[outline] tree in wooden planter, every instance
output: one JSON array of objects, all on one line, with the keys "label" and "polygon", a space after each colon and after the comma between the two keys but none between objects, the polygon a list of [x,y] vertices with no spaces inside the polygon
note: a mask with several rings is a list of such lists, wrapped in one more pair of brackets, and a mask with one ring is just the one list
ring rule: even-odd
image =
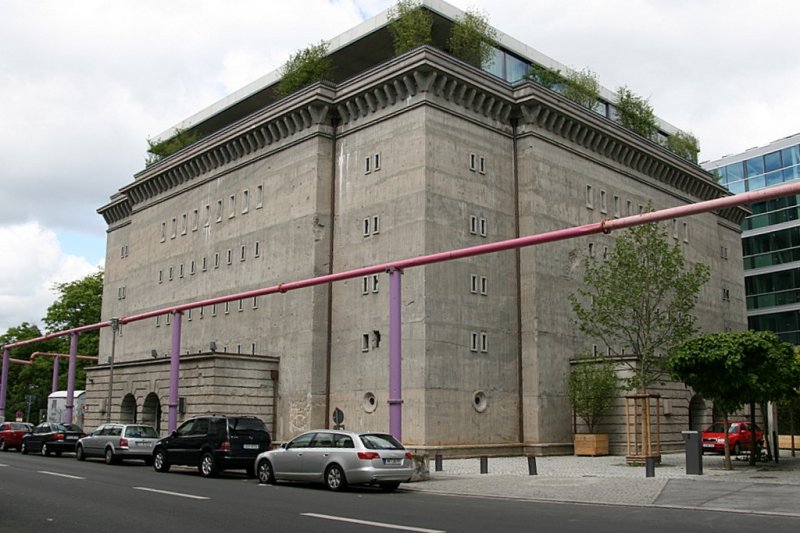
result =
[{"label": "tree in wooden planter", "polygon": [[599,421],[611,408],[617,396],[619,388],[618,379],[613,364],[606,358],[587,358],[578,359],[568,378],[567,387],[568,398],[577,416],[583,420],[587,427],[589,433],[583,434],[576,433],[574,437],[575,455],[608,455],[608,434],[595,434],[595,429]]}]

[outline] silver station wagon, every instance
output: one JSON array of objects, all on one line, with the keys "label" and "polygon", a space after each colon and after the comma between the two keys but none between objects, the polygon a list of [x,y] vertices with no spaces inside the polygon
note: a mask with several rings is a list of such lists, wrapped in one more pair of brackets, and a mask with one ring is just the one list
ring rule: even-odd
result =
[{"label": "silver station wagon", "polygon": [[78,440],[75,451],[77,459],[81,461],[88,457],[104,457],[106,464],[114,464],[126,459],[135,459],[144,460],[145,464],[151,465],[153,445],[159,438],[158,434],[154,428],[148,425],[134,424],[107,423],[98,427],[87,436]]},{"label": "silver station wagon", "polygon": [[409,481],[413,472],[413,454],[409,452],[392,435],[379,433],[360,433],[330,430],[316,430],[301,434],[279,448],[258,454],[255,465],[258,478],[261,483],[273,483],[278,480],[299,481],[323,483],[330,490],[342,490],[350,484],[376,484],[386,491],[393,491],[403,482]]}]

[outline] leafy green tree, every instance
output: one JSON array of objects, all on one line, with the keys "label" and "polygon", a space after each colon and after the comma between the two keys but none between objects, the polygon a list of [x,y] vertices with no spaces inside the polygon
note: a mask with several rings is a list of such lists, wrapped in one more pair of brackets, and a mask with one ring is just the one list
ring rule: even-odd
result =
[{"label": "leafy green tree", "polygon": [[687,267],[679,243],[670,244],[664,224],[644,224],[627,229],[618,238],[606,261],[589,256],[585,261],[584,286],[569,296],[579,330],[591,338],[600,339],[612,355],[631,354],[635,360],[627,363],[633,373],[625,382],[629,389],[645,390],[665,374],[664,361],[671,349],[696,333],[695,317],[692,313],[701,287],[709,278],[709,267],[700,263]]},{"label": "leafy green tree", "polygon": [[419,46],[432,44],[432,33],[433,21],[432,14],[421,6],[418,0],[400,0],[388,11],[388,16],[391,21],[389,27],[393,37],[395,55],[400,55]]},{"label": "leafy green tree", "polygon": [[276,90],[276,95],[280,98],[287,96],[313,83],[331,79],[333,75],[333,64],[327,54],[328,50],[328,44],[322,41],[317,44],[308,46],[292,55],[281,70],[281,78]]},{"label": "leafy green tree", "polygon": [[[5,412],[6,420],[13,420],[16,412],[20,411],[26,414],[30,411],[30,422],[37,423],[39,410],[46,408],[46,399],[51,390],[52,378],[52,358],[37,358],[34,365],[10,364],[8,371],[8,387]],[[4,335],[0,336],[0,344],[4,345],[39,337],[43,335],[38,327],[24,321],[21,325],[9,328]],[[10,349],[10,358],[27,361],[35,351],[51,351],[56,344],[53,340],[49,340]],[[32,396],[29,410],[27,396]]]},{"label": "leafy green tree", "polygon": [[654,112],[648,101],[632,92],[629,88],[623,86],[618,89],[618,100],[616,104],[617,114],[621,125],[648,139],[653,139],[657,132],[657,126]]},{"label": "leafy green tree", "polygon": [[448,43],[450,53],[462,60],[478,68],[488,65],[493,56],[493,48],[496,37],[496,30],[490,26],[486,15],[476,10],[467,10],[462,18],[454,21]]},{"label": "leafy green tree", "polygon": [[[44,322],[49,333],[61,331],[93,324],[100,322],[103,290],[103,272],[99,271],[75,281],[56,284],[57,299],[48,307]],[[91,330],[80,334],[78,338],[78,353],[81,355],[98,356],[99,330]],[[62,348],[66,353],[69,349],[69,336],[60,338]]]},{"label": "leafy green tree", "polygon": [[549,89],[554,90],[564,82],[564,77],[559,70],[550,68],[534,63],[533,62],[525,76],[525,77]]},{"label": "leafy green tree", "polygon": [[[792,398],[796,393],[795,389],[800,381],[800,362],[792,345],[782,341],[773,332],[765,331],[713,333],[683,342],[674,349],[668,360],[669,371],[673,377],[682,381],[704,397],[713,401],[726,415],[740,409],[745,403],[750,404],[751,417],[755,417],[755,404],[770,401],[779,401]],[[731,469],[726,427],[726,468]],[[751,453],[751,464],[755,463],[756,456]]]},{"label": "leafy green tree", "polygon": [[666,141],[666,147],[671,151],[684,158],[696,163],[699,151],[699,141],[693,134],[681,132],[679,131],[669,136]]},{"label": "leafy green tree", "polygon": [[594,73],[590,69],[585,69],[580,71],[572,71],[568,73],[564,79],[562,93],[567,98],[586,108],[593,109],[597,103],[600,90],[600,85]]},{"label": "leafy green tree", "polygon": [[155,142],[147,138],[148,147],[147,151],[148,155],[145,162],[146,166],[151,165],[193,143],[200,139],[200,135],[196,133],[183,129],[177,129],[175,134],[171,137],[162,141]]},{"label": "leafy green tree", "polygon": [[567,392],[569,400],[578,416],[584,421],[590,434],[594,432],[595,427],[601,417],[606,414],[615,401],[619,387],[618,378],[613,365],[608,359],[586,357],[579,360],[569,375],[567,383]]}]

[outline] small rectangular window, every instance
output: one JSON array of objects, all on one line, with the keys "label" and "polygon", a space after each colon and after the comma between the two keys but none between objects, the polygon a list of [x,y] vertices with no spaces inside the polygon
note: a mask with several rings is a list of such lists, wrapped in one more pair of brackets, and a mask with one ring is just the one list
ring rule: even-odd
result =
[{"label": "small rectangular window", "polygon": [[176,237],[177,233],[177,219],[176,217],[172,217],[171,222],[171,233],[170,238],[174,239]]},{"label": "small rectangular window", "polygon": [[594,200],[594,194],[592,185],[586,185],[586,206],[589,210],[594,208],[593,204]]},{"label": "small rectangular window", "polygon": [[211,316],[214,317],[216,316],[217,312],[216,304],[212,304],[211,307]]},{"label": "small rectangular window", "polygon": [[614,217],[620,217],[620,199],[618,195],[614,195],[613,198],[613,211]]},{"label": "small rectangular window", "polygon": [[638,213],[640,214],[644,213],[644,206],[641,204],[639,204],[638,207]]},{"label": "small rectangular window", "polygon": [[678,220],[676,219],[672,219],[672,226],[673,238],[677,240],[679,238],[678,231]]},{"label": "small rectangular window", "polygon": [[589,257],[594,257],[594,243],[589,242],[591,243],[588,244],[588,253]]},{"label": "small rectangular window", "polygon": [[217,203],[216,222],[218,223],[222,221],[223,209],[223,200],[218,200]]},{"label": "small rectangular window", "polygon": [[244,245],[243,244],[240,248],[240,261],[245,261],[246,257],[246,246]]},{"label": "small rectangular window", "polygon": [[173,279],[173,267],[169,267],[168,277],[169,281],[172,281]]},{"label": "small rectangular window", "polygon": [[728,248],[725,246],[721,246],[720,249],[720,257],[724,259],[728,259]]},{"label": "small rectangular window", "polygon": [[365,275],[362,279],[362,294],[364,295],[369,294],[369,277]]},{"label": "small rectangular window", "polygon": [[377,235],[380,231],[380,219],[378,215],[372,217],[372,233]]},{"label": "small rectangular window", "polygon": [[633,214],[633,205],[631,201],[627,199],[626,204],[626,212],[627,216],[632,216]]},{"label": "small rectangular window", "polygon": [[255,200],[256,204],[256,209],[258,209],[262,208],[263,204],[263,185],[258,185],[256,188],[256,196]]},{"label": "small rectangular window", "polygon": [[246,188],[242,193],[242,212],[243,214],[248,212],[249,210],[249,192]]},{"label": "small rectangular window", "polygon": [[480,351],[484,353],[488,352],[488,334],[485,332],[481,332],[480,335]]},{"label": "small rectangular window", "polygon": [[480,280],[480,294],[485,295],[489,294],[488,293],[488,282],[487,277],[481,275]]},{"label": "small rectangular window", "polygon": [[723,288],[722,291],[722,301],[729,302],[730,300],[730,290],[727,288]]},{"label": "small rectangular window", "polygon": [[232,263],[232,250],[230,249],[228,249],[226,253],[226,263],[229,265],[233,264]]},{"label": "small rectangular window", "polygon": [[190,275],[194,275],[196,272],[196,267],[195,260],[191,260],[190,265]]},{"label": "small rectangular window", "polygon": [[479,221],[479,233],[481,237],[487,237],[487,220],[484,218],[480,218]]},{"label": "small rectangular window", "polygon": [[202,319],[204,318],[204,307],[200,307],[199,310],[199,318]]},{"label": "small rectangular window", "polygon": [[244,299],[239,299],[238,302],[238,312],[243,312],[244,307],[243,300]]},{"label": "small rectangular window", "polygon": [[220,264],[220,257],[219,252],[216,252],[214,256],[214,269],[219,268]]},{"label": "small rectangular window", "polygon": [[181,235],[185,235],[187,234],[188,226],[188,217],[187,213],[183,213],[181,216]]},{"label": "small rectangular window", "polygon": [[204,227],[209,227],[210,225],[210,205],[206,204],[204,208]]},{"label": "small rectangular window", "polygon": [[365,174],[367,174],[371,173],[371,157],[367,156],[364,161],[365,165],[364,170]]},{"label": "small rectangular window", "polygon": [[224,302],[224,314],[226,314],[226,315],[230,313],[230,303],[231,302],[228,301]]},{"label": "small rectangular window", "polygon": [[475,216],[470,216],[469,221],[469,232],[474,235],[478,233],[478,218]]},{"label": "small rectangular window", "polygon": [[120,300],[125,299],[125,288],[126,287],[122,286],[118,288],[118,299]]},{"label": "small rectangular window", "polygon": [[474,171],[476,170],[477,164],[477,155],[473,153],[469,153],[469,170]]},{"label": "small rectangular window", "polygon": [[155,325],[156,327],[160,327],[160,315],[155,317]]},{"label": "small rectangular window", "polygon": [[189,309],[187,312],[187,321],[191,321],[192,319],[192,309]]},{"label": "small rectangular window", "polygon": [[609,247],[605,246],[603,248],[603,253],[602,258],[604,261],[608,259],[608,248]]},{"label": "small rectangular window", "polygon": [[165,316],[165,324],[167,325],[171,325],[171,313],[167,313]]},{"label": "small rectangular window", "polygon": [[163,270],[160,269],[158,272],[158,282],[159,284],[163,283]]},{"label": "small rectangular window", "polygon": [[478,350],[478,346],[479,334],[476,332],[471,332],[470,335],[470,351],[475,352],[479,351]]},{"label": "small rectangular window", "polygon": [[486,161],[484,156],[480,156],[479,159],[478,172],[481,174],[485,174],[486,170]]},{"label": "small rectangular window", "polygon": [[252,309],[258,309],[258,297],[256,296],[255,295],[252,299]]},{"label": "small rectangular window", "polygon": [[369,351],[369,335],[368,333],[364,333],[363,335],[362,333],[361,344],[361,352],[365,352]]},{"label": "small rectangular window", "polygon": [[192,219],[192,231],[196,231],[198,229],[199,223],[199,212],[198,208],[193,210]]},{"label": "small rectangular window", "polygon": [[381,167],[381,157],[380,153],[376,153],[373,157],[373,166],[375,171],[379,171]]},{"label": "small rectangular window", "polygon": [[601,213],[607,213],[607,198],[606,191],[602,190],[600,192],[600,209]]},{"label": "small rectangular window", "polygon": [[160,240],[161,242],[165,242],[166,238],[166,222],[161,222],[161,233]]},{"label": "small rectangular window", "polygon": [[237,195],[233,194],[229,196],[229,214],[228,218],[234,218],[236,215],[236,196]]},{"label": "small rectangular window", "polygon": [[370,219],[366,217],[363,221],[363,236],[367,238],[370,234]]},{"label": "small rectangular window", "polygon": [[378,293],[379,291],[379,276],[377,275],[373,275],[372,278],[372,292],[374,293]]},{"label": "small rectangular window", "polygon": [[183,278],[184,276],[184,265],[182,262],[179,266],[179,278]]},{"label": "small rectangular window", "polygon": [[255,241],[254,246],[254,257],[260,257],[260,241]]},{"label": "small rectangular window", "polygon": [[686,243],[690,242],[689,241],[689,229],[688,224],[687,222],[683,222],[683,241]]},{"label": "small rectangular window", "polygon": [[207,257],[203,257],[202,262],[202,270],[203,272],[207,271]]},{"label": "small rectangular window", "polygon": [[474,294],[478,293],[478,276],[475,274],[471,274],[470,277],[470,292]]}]

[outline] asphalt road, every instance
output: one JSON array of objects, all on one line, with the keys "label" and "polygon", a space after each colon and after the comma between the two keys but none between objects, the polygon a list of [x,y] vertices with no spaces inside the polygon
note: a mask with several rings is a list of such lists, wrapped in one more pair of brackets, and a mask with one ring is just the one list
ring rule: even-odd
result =
[{"label": "asphalt road", "polygon": [[202,479],[195,470],[181,469],[163,475],[137,462],[110,466],[98,461],[77,462],[72,455],[49,457],[0,453],[0,532],[35,531],[84,532],[130,531],[134,532],[245,531],[272,532],[355,532],[394,531],[435,532],[557,531],[561,533],[589,531],[640,532],[743,531],[800,531],[800,520],[792,518],[644,507],[566,504],[426,494],[414,491],[387,493],[369,488],[353,488],[343,493],[331,493],[320,487],[290,484],[263,486],[239,473],[224,473],[217,479]]}]

